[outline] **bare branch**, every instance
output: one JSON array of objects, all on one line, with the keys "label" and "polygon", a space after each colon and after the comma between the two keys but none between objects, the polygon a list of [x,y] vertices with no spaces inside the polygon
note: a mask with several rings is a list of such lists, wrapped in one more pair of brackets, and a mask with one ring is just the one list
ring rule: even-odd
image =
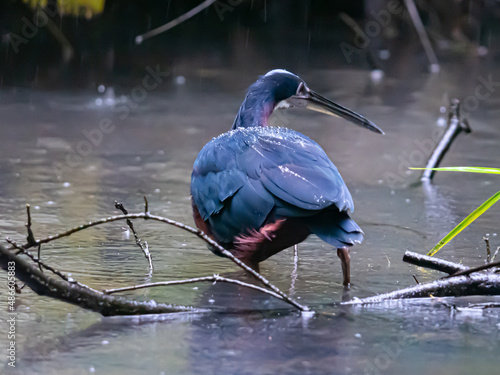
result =
[{"label": "bare branch", "polygon": [[428,168],[437,168],[444,157],[455,138],[463,131],[467,134],[471,132],[470,126],[466,120],[462,120],[460,113],[460,101],[457,99],[452,99],[449,111],[448,128],[440,141],[436,146],[432,154],[427,163],[422,175],[421,180],[423,182],[430,182],[435,174],[435,171]]},{"label": "bare branch", "polygon": [[160,34],[176,26],[197,14],[214,3],[217,0],[206,0],[194,8],[175,19],[155,29],[149,31],[141,35],[136,36],[135,40],[136,44],[141,44],[145,40]]},{"label": "bare branch", "polygon": [[151,283],[141,284],[133,286],[111,289],[102,290],[104,294],[109,294],[126,291],[136,290],[146,288],[162,286],[166,286],[177,285],[201,282],[223,282],[236,284],[241,286],[259,291],[270,295],[274,297],[283,301],[283,298],[278,294],[261,287],[251,284],[247,283],[237,280],[226,278],[215,274],[212,276],[208,276],[181,280],[163,281]]}]

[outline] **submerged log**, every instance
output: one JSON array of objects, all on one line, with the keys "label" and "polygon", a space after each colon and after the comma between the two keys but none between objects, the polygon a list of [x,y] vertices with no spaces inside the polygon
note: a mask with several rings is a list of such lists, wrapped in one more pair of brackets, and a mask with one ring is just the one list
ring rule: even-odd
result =
[{"label": "submerged log", "polygon": [[468,270],[469,268],[460,264],[459,264],[441,259],[408,251],[406,251],[403,257],[403,261],[414,265],[439,271],[450,274],[450,275],[458,272]]},{"label": "submerged log", "polygon": [[[499,262],[493,262],[479,267],[469,268],[453,262],[431,257],[408,251],[406,251],[403,258],[403,261],[419,266],[444,272],[449,274],[449,276],[427,283],[414,286],[395,291],[361,299],[357,298],[350,301],[345,302],[345,304],[365,304],[378,303],[389,300],[415,298],[433,297],[481,295],[500,295],[500,275],[494,272],[493,268],[499,266]],[[488,269],[488,273],[478,272]]]},{"label": "submerged log", "polygon": [[439,279],[432,282],[426,283],[379,295],[360,299],[358,298],[351,300],[343,304],[365,304],[378,303],[389,300],[415,298],[455,296],[453,297],[473,295],[500,295],[500,275],[492,274],[474,274],[467,276],[458,276],[445,279]]}]

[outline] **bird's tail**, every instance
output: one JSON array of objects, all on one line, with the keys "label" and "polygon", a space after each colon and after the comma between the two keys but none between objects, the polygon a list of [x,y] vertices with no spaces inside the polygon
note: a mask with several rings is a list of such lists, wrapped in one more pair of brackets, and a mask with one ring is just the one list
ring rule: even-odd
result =
[{"label": "bird's tail", "polygon": [[349,246],[362,242],[364,238],[364,233],[355,221],[350,218],[347,212],[341,212],[333,210],[325,210],[318,214],[305,219],[306,224],[310,231],[326,242],[338,248]]}]

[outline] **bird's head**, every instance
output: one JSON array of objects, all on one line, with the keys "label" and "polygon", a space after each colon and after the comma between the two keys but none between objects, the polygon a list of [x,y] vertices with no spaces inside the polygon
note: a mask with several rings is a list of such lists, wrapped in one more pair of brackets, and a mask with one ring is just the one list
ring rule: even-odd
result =
[{"label": "bird's head", "polygon": [[356,125],[361,126],[380,134],[384,134],[383,131],[370,121],[358,114],[326,98],[311,90],[308,86],[301,78],[294,74],[282,69],[275,69],[262,76],[251,86],[234,122],[233,129],[240,127],[267,126],[267,120],[273,111],[280,108],[303,107],[330,115],[341,117]]}]

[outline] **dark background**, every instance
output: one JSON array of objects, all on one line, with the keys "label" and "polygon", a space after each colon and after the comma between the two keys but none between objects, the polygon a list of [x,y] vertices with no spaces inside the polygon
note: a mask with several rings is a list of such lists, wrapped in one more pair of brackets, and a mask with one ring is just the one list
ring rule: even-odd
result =
[{"label": "dark background", "polygon": [[[36,88],[58,88],[71,87],[94,88],[99,84],[132,85],[143,75],[144,66],[157,64],[173,73],[208,78],[234,70],[248,70],[260,72],[278,65],[298,72],[310,69],[329,69],[343,67],[369,69],[382,68],[388,76],[409,74],[405,66],[412,66],[411,70],[425,70],[428,63],[411,20],[401,16],[393,16],[389,25],[381,28],[381,32],[371,38],[369,45],[351,56],[351,61],[347,61],[339,47],[342,41],[354,46],[355,29],[344,21],[346,15],[356,21],[361,29],[374,18],[373,14],[388,8],[387,1],[343,0],[339,1],[299,0],[278,1],[274,0],[222,0],[174,28],[139,45],[133,43],[136,36],[172,20],[200,4],[203,0],[151,0],[131,1],[107,0],[102,14],[64,15],[57,14],[49,19],[56,27],[41,26],[25,43],[19,44],[17,54],[12,45],[11,34],[22,36],[25,19],[33,20],[34,10],[20,0],[1,0],[0,5],[0,86],[18,86]],[[439,60],[477,56],[479,47],[486,47],[490,58],[497,59],[495,45],[499,16],[499,2],[494,0],[461,1],[455,0],[427,1],[415,1]],[[60,41],[61,36],[68,41],[72,54]],[[390,58],[381,58],[380,50],[390,51]]]}]

